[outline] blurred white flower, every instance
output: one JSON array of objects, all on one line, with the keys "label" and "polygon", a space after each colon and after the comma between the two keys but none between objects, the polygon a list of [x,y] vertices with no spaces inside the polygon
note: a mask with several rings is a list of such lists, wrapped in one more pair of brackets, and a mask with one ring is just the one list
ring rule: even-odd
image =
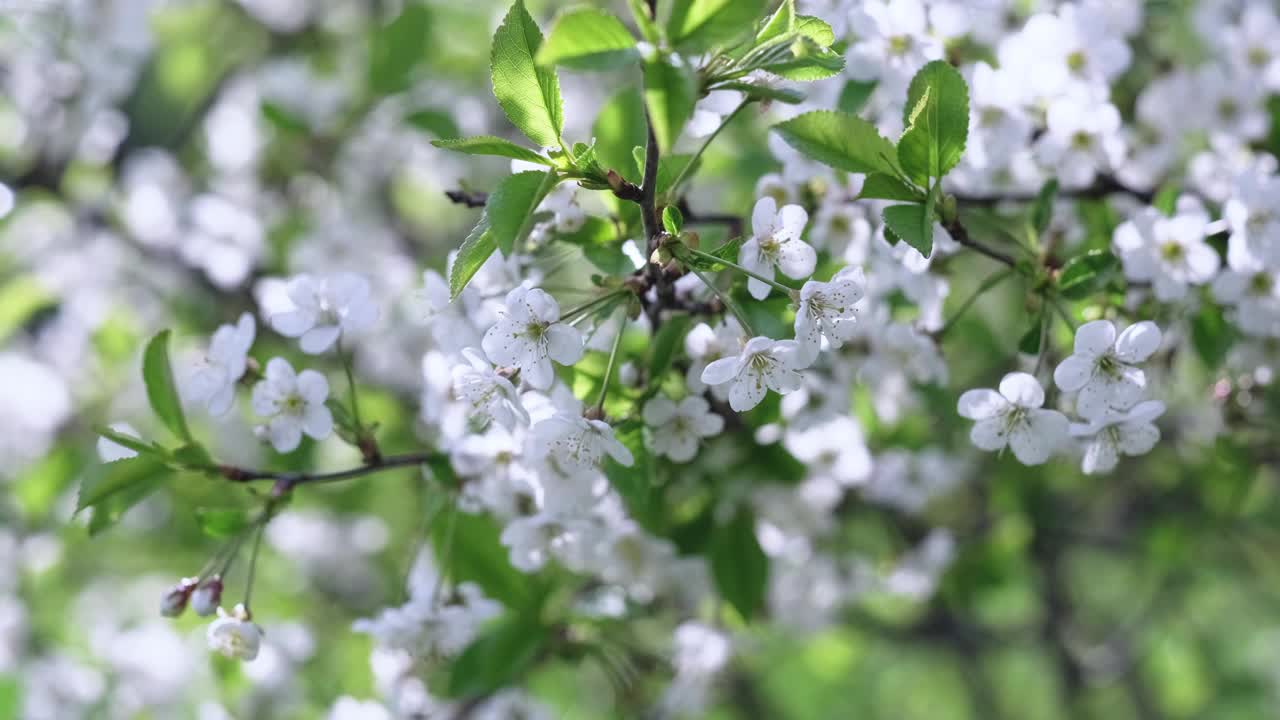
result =
[{"label": "blurred white flower", "polygon": [[464,348],[462,354],[468,363],[455,366],[452,371],[453,387],[458,397],[470,406],[470,418],[483,424],[492,419],[510,430],[518,424],[529,424],[529,417],[512,382],[494,370],[492,365],[488,362],[473,348]]},{"label": "blurred white flower", "polygon": [[209,649],[226,657],[246,661],[252,661],[257,657],[261,646],[262,631],[251,619],[248,612],[243,605],[237,605],[230,615],[218,607],[218,618],[211,623],[207,630],[207,640]]},{"label": "blurred white flower", "polygon": [[235,386],[246,370],[249,348],[253,345],[255,334],[255,323],[252,315],[246,312],[242,314],[235,325],[225,324],[220,326],[212,336],[206,356],[194,369],[188,379],[187,392],[190,401],[205,405],[211,415],[218,417],[226,414],[232,406],[235,396]]},{"label": "blurred white flower", "polygon": [[643,408],[642,415],[646,425],[650,428],[649,446],[657,455],[665,455],[675,462],[688,462],[694,458],[701,440],[718,434],[723,430],[724,419],[710,410],[710,405],[704,397],[691,395],[676,403],[664,396],[659,395],[647,402]]},{"label": "blurred white flower", "polygon": [[1044,463],[1054,451],[1060,447],[1067,436],[1069,422],[1061,412],[1042,409],[1045,398],[1043,389],[1035,377],[1026,373],[1016,372],[1005,375],[999,386],[999,392],[989,389],[977,389],[966,391],[958,400],[958,412],[963,417],[977,421],[970,434],[971,441],[981,450],[998,451],[1008,446],[1020,462],[1026,465],[1036,465]]},{"label": "blurred white flower", "polygon": [[1212,279],[1220,267],[1219,254],[1205,242],[1209,220],[1207,214],[1197,208],[1169,217],[1154,208],[1147,208],[1116,228],[1113,238],[1113,246],[1123,265],[1126,277],[1131,280],[1151,282],[1155,297],[1164,302],[1180,300],[1186,295],[1188,286],[1204,284]]},{"label": "blurred white flower", "polygon": [[331,413],[325,403],[329,393],[329,385],[324,376],[313,370],[305,370],[297,374],[287,360],[277,357],[268,362],[264,378],[254,386],[252,396],[254,410],[260,416],[268,418],[267,437],[278,452],[289,452],[297,448],[304,433],[315,440],[323,440],[331,433],[333,425]]},{"label": "blurred white flower", "polygon": [[294,306],[292,310],[273,314],[269,322],[276,331],[288,337],[300,338],[300,346],[304,353],[317,354],[325,352],[344,335],[350,335],[364,331],[376,322],[379,315],[378,307],[370,295],[370,285],[364,277],[350,272],[341,272],[319,278],[305,273],[294,277],[288,282],[287,293]]}]

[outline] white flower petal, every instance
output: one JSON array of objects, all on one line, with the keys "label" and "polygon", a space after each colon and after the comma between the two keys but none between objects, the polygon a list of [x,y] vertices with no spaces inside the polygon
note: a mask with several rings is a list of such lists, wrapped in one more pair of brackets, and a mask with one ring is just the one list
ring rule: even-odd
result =
[{"label": "white flower petal", "polygon": [[323,405],[329,395],[329,385],[325,376],[314,370],[306,369],[299,374],[297,380],[297,389],[299,394],[306,401],[311,404]]},{"label": "white flower petal", "polygon": [[1050,410],[1029,410],[1025,422],[1014,428],[1010,433],[1009,444],[1016,458],[1025,465],[1036,465],[1044,463],[1061,444],[1067,435],[1069,422],[1065,416],[1058,412]]},{"label": "white flower petal", "polygon": [[554,323],[546,329],[545,338],[547,353],[552,359],[563,365],[572,365],[580,360],[584,352],[584,343],[582,335],[577,329],[563,323]]},{"label": "white flower petal", "polygon": [[1095,357],[1103,354],[1110,350],[1116,339],[1116,330],[1114,324],[1108,320],[1095,320],[1082,325],[1077,329],[1074,344],[1074,354]]},{"label": "white flower petal", "polygon": [[739,363],[738,357],[726,357],[711,362],[703,369],[700,378],[703,383],[709,385],[719,385],[730,381],[737,375]]},{"label": "white flower petal", "polygon": [[999,391],[1009,402],[1027,408],[1038,408],[1042,406],[1045,398],[1043,389],[1037,379],[1028,373],[1014,372],[1004,376],[999,385]]},{"label": "white flower petal", "polygon": [[646,403],[642,411],[642,416],[645,424],[651,427],[659,427],[670,421],[676,415],[676,404],[664,396],[656,396]]},{"label": "white flower petal", "polygon": [[1009,407],[1009,403],[1004,397],[994,390],[984,388],[967,391],[960,396],[957,407],[959,415],[965,418],[975,420],[984,420],[1004,413]]},{"label": "white flower petal", "polygon": [[317,315],[313,312],[304,310],[294,310],[272,314],[269,319],[270,326],[278,333],[287,337],[298,337],[312,328],[315,324]]},{"label": "white flower petal", "polygon": [[1096,357],[1073,354],[1064,359],[1054,370],[1054,381],[1058,388],[1065,392],[1074,392],[1085,386],[1093,376],[1097,365]]},{"label": "white flower petal", "polygon": [[981,450],[990,451],[996,451],[1004,448],[1007,442],[1005,419],[1002,415],[983,419],[978,421],[971,430],[970,435],[971,442]]},{"label": "white flower petal", "polygon": [[1116,449],[1109,439],[1102,437],[1098,437],[1087,443],[1082,461],[1082,471],[1087,474],[1096,474],[1108,472],[1114,469],[1118,461]]},{"label": "white flower petal", "polygon": [[803,279],[811,276],[816,267],[816,253],[813,247],[800,240],[790,240],[781,244],[776,262],[779,269],[784,275],[793,279]]},{"label": "white flower petal", "polygon": [[287,453],[296,449],[301,441],[302,431],[301,424],[297,418],[286,414],[280,414],[271,419],[268,425],[268,434],[270,442],[279,453]]},{"label": "white flower petal", "polygon": [[732,409],[738,412],[745,412],[757,406],[763,399],[767,392],[764,380],[758,373],[745,373],[731,385],[729,396],[729,402]]},{"label": "white flower petal", "polygon": [[341,333],[340,329],[337,325],[316,326],[303,334],[299,342],[300,349],[305,353],[315,355],[326,352],[337,340]]},{"label": "white flower petal", "polygon": [[1142,455],[1150,451],[1159,441],[1161,436],[1158,428],[1153,423],[1124,423],[1118,427],[1118,440],[1119,450],[1127,455],[1134,456]]},{"label": "white flower petal", "polygon": [[777,204],[775,199],[769,195],[759,198],[753,208],[752,217],[752,234],[757,238],[769,236],[773,231],[775,218],[777,214]]},{"label": "white flower petal", "polygon": [[1153,322],[1143,321],[1128,327],[1117,339],[1115,355],[1121,361],[1127,363],[1136,363],[1145,361],[1158,350],[1161,344],[1162,336],[1160,329]]},{"label": "white flower petal", "polygon": [[316,440],[322,440],[328,437],[333,428],[333,422],[330,410],[323,404],[308,405],[302,419],[302,430],[309,436]]}]

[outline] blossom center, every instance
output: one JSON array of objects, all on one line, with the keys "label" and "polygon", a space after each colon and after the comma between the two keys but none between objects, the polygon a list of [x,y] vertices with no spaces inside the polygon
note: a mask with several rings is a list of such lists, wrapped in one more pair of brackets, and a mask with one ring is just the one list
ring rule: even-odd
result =
[{"label": "blossom center", "polygon": [[1182,245],[1173,241],[1168,241],[1163,244],[1161,248],[1161,257],[1168,262],[1176,262],[1182,260],[1185,254],[1185,251]]},{"label": "blossom center", "polygon": [[1087,56],[1081,51],[1076,51],[1069,54],[1066,59],[1066,63],[1069,70],[1074,73],[1081,73],[1087,66]]},{"label": "blossom center", "polygon": [[1265,272],[1259,272],[1252,277],[1250,283],[1251,294],[1267,296],[1272,292],[1274,285],[1274,281],[1271,275]]}]

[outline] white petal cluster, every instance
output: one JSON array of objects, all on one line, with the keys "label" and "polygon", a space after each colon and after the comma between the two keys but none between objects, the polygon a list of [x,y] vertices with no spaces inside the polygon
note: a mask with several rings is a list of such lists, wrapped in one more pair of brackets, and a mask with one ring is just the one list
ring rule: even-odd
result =
[{"label": "white petal cluster", "polygon": [[[738,263],[748,270],[770,279],[774,278],[775,268],[788,277],[797,280],[809,277],[815,271],[817,258],[814,248],[802,240],[801,236],[808,221],[807,212],[800,205],[785,205],[780,210],[772,197],[762,197],[756,203],[752,213],[753,236],[743,244],[739,250]],[[748,278],[748,290],[754,299],[762,300],[769,296],[772,288],[766,283],[754,278]]]},{"label": "white petal cluster", "polygon": [[546,291],[521,286],[506,295],[506,311],[484,335],[482,346],[489,359],[498,365],[518,368],[524,381],[534,388],[545,389],[550,387],[554,378],[553,361],[563,365],[572,365],[582,358],[584,343],[581,333],[569,324],[559,322],[560,310],[558,303]]},{"label": "white petal cluster", "polygon": [[306,354],[320,354],[326,352],[342,337],[364,332],[376,324],[380,311],[371,296],[368,279],[354,273],[339,272],[330,275],[316,276],[305,274],[298,275],[289,280],[287,287],[288,299],[294,304],[292,309],[273,314],[270,319],[273,328],[284,336],[299,338],[300,347]]},{"label": "white petal cluster", "polygon": [[333,430],[333,419],[326,402],[329,392],[328,380],[318,372],[309,369],[297,374],[287,360],[277,357],[268,362],[263,379],[253,387],[252,401],[255,414],[268,419],[265,427],[266,437],[278,452],[289,452],[297,448],[304,434],[316,440],[324,440]]},{"label": "white petal cluster", "polygon": [[724,428],[724,418],[711,411],[710,405],[704,397],[691,395],[677,403],[664,396],[654,397],[643,406],[642,415],[645,423],[650,429],[649,446],[656,454],[666,456],[676,462],[688,462],[693,459],[702,440],[719,434]]},{"label": "white petal cluster", "polygon": [[769,390],[782,394],[793,392],[800,387],[802,380],[799,370],[805,365],[799,346],[795,341],[779,341],[764,337],[756,337],[748,341],[736,357],[723,357],[708,364],[701,373],[701,382],[712,386],[729,384],[728,400],[732,409],[743,413],[753,408],[762,401]]},{"label": "white petal cluster", "polygon": [[969,437],[980,450],[999,451],[1008,447],[1019,461],[1027,465],[1041,465],[1066,441],[1069,423],[1065,415],[1055,410],[1042,409],[1045,399],[1044,390],[1035,377],[1026,373],[1017,372],[1008,374],[1001,380],[998,391],[987,389],[968,390],[958,400],[958,411],[961,416],[976,421]]},{"label": "white petal cluster", "polygon": [[247,366],[248,352],[254,341],[256,327],[253,316],[244,312],[235,325],[226,324],[219,327],[212,336],[206,356],[191,372],[186,387],[188,397],[192,402],[205,405],[211,415],[216,417],[224,415],[231,409],[235,395],[235,385],[244,374]]}]

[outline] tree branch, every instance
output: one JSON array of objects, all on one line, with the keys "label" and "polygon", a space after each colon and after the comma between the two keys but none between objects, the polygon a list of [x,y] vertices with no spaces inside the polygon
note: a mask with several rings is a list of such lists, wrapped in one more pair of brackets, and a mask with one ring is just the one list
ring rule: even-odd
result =
[{"label": "tree branch", "polygon": [[281,495],[300,485],[340,481],[393,469],[423,464],[442,457],[440,453],[432,451],[382,457],[378,462],[344,470],[325,473],[308,473],[247,469],[226,465],[218,467],[218,471],[229,481],[244,483],[262,480],[274,480],[276,484],[272,494]]},{"label": "tree branch", "polygon": [[1010,255],[986,246],[971,238],[965,226],[956,218],[944,224],[945,228],[954,240],[960,244],[976,251],[1011,268],[1016,267],[1016,260]]},{"label": "tree branch", "polygon": [[[1063,198],[1080,199],[1100,199],[1112,194],[1127,194],[1147,204],[1152,202],[1156,194],[1152,191],[1142,190],[1125,185],[1112,175],[1100,175],[1093,184],[1082,188],[1060,190],[1058,196]],[[1023,203],[1034,202],[1039,194],[1023,194],[1019,193],[966,195],[961,193],[952,193],[958,203],[986,207],[1006,203]]]}]

